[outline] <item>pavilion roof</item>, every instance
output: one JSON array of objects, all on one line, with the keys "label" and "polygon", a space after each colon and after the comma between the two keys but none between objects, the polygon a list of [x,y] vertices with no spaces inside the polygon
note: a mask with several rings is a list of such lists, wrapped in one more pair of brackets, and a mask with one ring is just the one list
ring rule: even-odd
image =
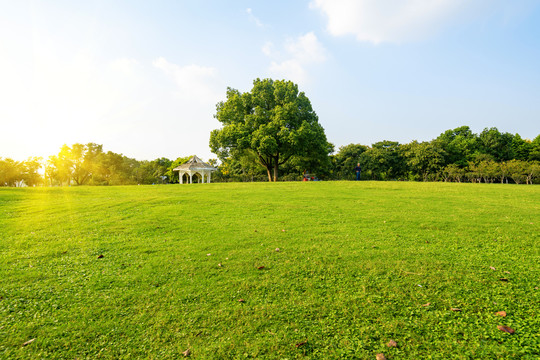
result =
[{"label": "pavilion roof", "polygon": [[217,169],[208,164],[204,163],[201,159],[196,156],[194,156],[187,162],[173,169],[173,171],[187,171],[208,170],[217,170]]}]

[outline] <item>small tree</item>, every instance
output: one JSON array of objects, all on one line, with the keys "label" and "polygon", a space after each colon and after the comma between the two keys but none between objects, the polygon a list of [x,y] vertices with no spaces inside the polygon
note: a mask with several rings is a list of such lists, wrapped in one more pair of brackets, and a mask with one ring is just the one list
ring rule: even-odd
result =
[{"label": "small tree", "polygon": [[517,184],[523,183],[527,181],[528,174],[527,163],[523,161],[519,160],[512,160],[507,163],[508,169],[508,173],[512,180]]}]

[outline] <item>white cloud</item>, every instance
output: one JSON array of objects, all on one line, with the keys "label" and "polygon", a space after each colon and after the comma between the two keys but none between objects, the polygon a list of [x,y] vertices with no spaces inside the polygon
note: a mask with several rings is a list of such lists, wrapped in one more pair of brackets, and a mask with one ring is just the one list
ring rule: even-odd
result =
[{"label": "white cloud", "polygon": [[295,39],[288,39],[284,45],[284,55],[276,51],[272,43],[265,44],[262,49],[263,53],[273,59],[269,69],[272,75],[285,78],[294,81],[298,83],[302,83],[306,81],[308,77],[307,69],[314,64],[323,63],[327,57],[326,50],[312,31]]},{"label": "white cloud", "polygon": [[194,101],[199,103],[216,102],[220,95],[215,81],[217,72],[215,68],[195,65],[180,66],[176,64],[168,62],[165,58],[161,57],[154,60],[153,65],[172,77],[178,88],[177,96],[187,100]]},{"label": "white cloud", "polygon": [[310,4],[311,8],[318,9],[328,18],[327,29],[332,35],[339,36],[352,34],[360,41],[371,42],[377,44],[383,42],[398,42],[413,41],[424,38],[437,31],[442,27],[459,18],[482,9],[486,11],[493,2],[485,0],[355,0],[313,0]]},{"label": "white cloud", "polygon": [[273,56],[271,55],[275,53],[274,47],[274,44],[271,42],[267,42],[262,48],[262,52],[267,56]]},{"label": "white cloud", "polygon": [[249,16],[249,20],[257,25],[257,27],[264,27],[264,25],[260,20],[260,19],[253,14],[253,12],[251,8],[247,8],[246,11],[246,12]]}]

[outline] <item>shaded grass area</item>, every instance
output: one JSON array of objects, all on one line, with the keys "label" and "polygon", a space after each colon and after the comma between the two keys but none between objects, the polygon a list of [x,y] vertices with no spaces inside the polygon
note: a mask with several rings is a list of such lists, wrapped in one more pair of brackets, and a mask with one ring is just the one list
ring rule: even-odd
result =
[{"label": "shaded grass area", "polygon": [[[0,189],[0,358],[132,358],[177,359],[189,348],[193,359],[269,358],[301,358],[374,358],[378,352],[395,359],[502,358],[535,359],[540,352],[540,245],[540,188],[533,186],[385,182],[209,184],[174,186],[91,187],[28,189]],[[496,326],[505,325],[515,330],[514,334],[503,333]],[[397,348],[385,346],[391,338],[397,342]],[[495,316],[496,311],[506,311],[507,317]]]}]

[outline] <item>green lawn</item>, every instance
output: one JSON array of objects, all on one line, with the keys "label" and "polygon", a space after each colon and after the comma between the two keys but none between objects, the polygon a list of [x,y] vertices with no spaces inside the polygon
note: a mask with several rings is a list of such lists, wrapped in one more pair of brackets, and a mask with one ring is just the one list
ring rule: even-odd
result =
[{"label": "green lawn", "polygon": [[[207,184],[154,186],[0,189],[0,358],[117,359],[179,359],[188,348],[193,359],[337,359],[373,359],[381,352],[389,359],[435,359],[466,358],[537,359],[540,353],[540,186],[390,182],[297,182],[293,183]],[[512,335],[496,328],[503,325],[516,331]],[[494,314],[505,310],[506,318]],[[398,347],[386,346],[393,339]]]}]

